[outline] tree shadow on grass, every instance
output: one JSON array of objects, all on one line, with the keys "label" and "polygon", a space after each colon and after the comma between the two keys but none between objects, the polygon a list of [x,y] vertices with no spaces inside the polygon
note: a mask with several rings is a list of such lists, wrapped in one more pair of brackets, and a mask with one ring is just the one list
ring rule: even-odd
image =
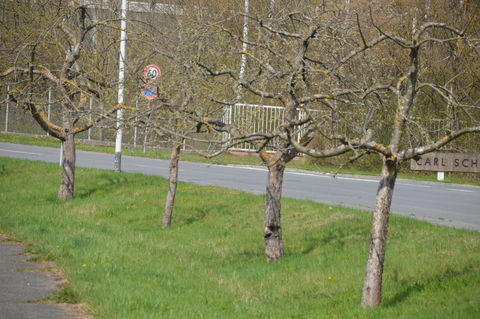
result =
[{"label": "tree shadow on grass", "polygon": [[455,269],[449,268],[442,272],[429,277],[425,277],[418,281],[410,282],[403,280],[398,282],[405,288],[400,291],[392,297],[387,299],[382,302],[385,307],[393,307],[407,299],[410,295],[421,292],[430,286],[440,285],[453,279],[457,277],[471,273],[475,273],[474,267],[470,265],[466,265],[461,269]]},{"label": "tree shadow on grass", "polygon": [[[105,193],[109,193],[114,189],[118,187],[118,185],[126,183],[128,179],[125,175],[112,176],[108,174],[101,174],[93,180],[95,181],[87,184],[83,183],[84,181],[80,182],[80,186],[77,180],[75,182],[75,193],[74,198],[80,199],[84,199],[89,197],[96,193],[101,191]],[[56,193],[52,193],[45,199],[49,202],[58,202],[59,200]],[[57,190],[59,185],[55,185]]]},{"label": "tree shadow on grass", "polygon": [[255,247],[251,249],[244,249],[235,254],[236,257],[246,260],[251,260],[254,258],[266,258],[263,247]]},{"label": "tree shadow on grass", "polygon": [[[191,209],[188,216],[176,216],[177,222],[180,224],[188,225],[193,223],[202,221],[206,216],[208,213],[208,209],[204,207],[201,207],[197,208]],[[174,215],[175,217],[175,212]]]},{"label": "tree shadow on grass", "polygon": [[191,224],[202,221],[209,215],[214,215],[220,218],[227,216],[235,215],[235,211],[231,209],[228,205],[219,204],[209,205],[205,205],[201,204],[203,205],[194,206],[188,209],[188,214],[182,213],[177,215],[174,210],[173,216],[174,220],[173,223],[186,224]]},{"label": "tree shadow on grass", "polygon": [[96,193],[101,191],[102,192],[107,193],[114,189],[118,187],[118,185],[126,183],[128,180],[127,176],[121,175],[113,176],[105,174],[101,174],[96,180],[94,185],[88,184],[89,187],[80,189],[82,191],[78,191],[76,195],[77,198],[83,199],[87,198]]},{"label": "tree shadow on grass", "polygon": [[353,228],[337,227],[333,224],[330,224],[328,228],[324,227],[317,230],[309,235],[307,234],[303,239],[304,244],[300,254],[306,255],[310,254],[318,248],[329,246],[331,248],[335,248],[340,249],[350,242],[352,237],[361,237],[365,235],[365,229],[360,226],[356,226]]}]

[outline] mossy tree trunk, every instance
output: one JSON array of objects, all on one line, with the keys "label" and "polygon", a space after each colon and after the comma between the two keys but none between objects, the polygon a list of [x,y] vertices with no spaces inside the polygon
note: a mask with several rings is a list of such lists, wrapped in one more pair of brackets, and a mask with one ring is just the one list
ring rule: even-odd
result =
[{"label": "mossy tree trunk", "polygon": [[67,133],[64,142],[63,160],[60,186],[58,194],[58,198],[61,200],[71,199],[74,195],[75,166],[76,158],[75,142],[73,133]]},{"label": "mossy tree trunk", "polygon": [[270,262],[280,259],[284,254],[282,240],[281,217],[281,203],[283,179],[285,166],[281,163],[277,163],[268,167],[268,174],[266,190],[266,198],[264,215],[264,228],[265,254]]},{"label": "mossy tree trunk", "polygon": [[382,283],[386,246],[388,226],[388,221],[394,188],[395,183],[398,170],[398,166],[395,161],[385,160],[382,169],[381,180],[377,192],[375,208],[373,214],[373,219],[371,233],[371,239],[368,256],[362,299],[362,307],[374,307],[379,305],[381,301]]},{"label": "mossy tree trunk", "polygon": [[163,220],[163,226],[166,227],[170,226],[173,212],[174,203],[176,192],[177,187],[178,171],[178,166],[180,155],[181,149],[181,145],[178,145],[173,148],[171,156],[170,167],[169,184],[168,191],[165,204]]}]

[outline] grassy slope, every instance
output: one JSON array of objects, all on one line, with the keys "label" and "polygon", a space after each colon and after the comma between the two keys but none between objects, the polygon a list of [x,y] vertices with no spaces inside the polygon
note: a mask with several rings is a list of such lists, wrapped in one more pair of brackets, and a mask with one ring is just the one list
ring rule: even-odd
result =
[{"label": "grassy slope", "polygon": [[[201,162],[226,165],[230,164],[243,165],[263,165],[258,156],[240,156],[226,153],[211,159],[207,159],[197,154],[188,152],[182,153],[182,161]],[[34,145],[53,147],[59,147],[59,142],[52,138],[0,133],[0,142],[5,142]],[[320,165],[306,161],[302,161],[294,160],[287,165],[290,168],[331,173],[337,173],[339,167],[330,165]],[[450,183],[467,184],[480,186],[480,176],[477,174],[466,175],[461,173],[453,173],[447,172],[445,175],[445,182]],[[162,159],[170,159],[170,151],[161,151],[147,150],[145,154],[141,149],[123,148],[123,155],[140,156]],[[399,173],[399,178],[428,181],[436,181],[436,172],[417,172],[407,171]],[[379,170],[371,169],[359,169],[352,165],[348,165],[338,173],[346,174],[379,176]],[[113,147],[103,146],[94,146],[77,142],[77,149],[87,151],[92,151],[113,153]],[[341,163],[347,160],[345,158],[337,160]]]},{"label": "grassy slope", "polygon": [[283,201],[283,217],[286,258],[274,264],[267,264],[263,255],[262,226],[263,197],[225,189],[180,184],[172,228],[161,229],[161,213],[167,188],[166,180],[156,177],[87,169],[77,169],[76,199],[62,203],[56,199],[59,171],[57,165],[0,158],[0,231],[31,244],[30,251],[57,262],[70,284],[60,291],[56,298],[86,302],[95,318],[392,318],[479,318],[480,308],[480,233],[436,226],[406,218],[392,216],[385,272],[384,304],[379,309],[361,310],[359,305],[369,234],[370,214],[361,211],[321,205],[313,202],[287,199]]}]

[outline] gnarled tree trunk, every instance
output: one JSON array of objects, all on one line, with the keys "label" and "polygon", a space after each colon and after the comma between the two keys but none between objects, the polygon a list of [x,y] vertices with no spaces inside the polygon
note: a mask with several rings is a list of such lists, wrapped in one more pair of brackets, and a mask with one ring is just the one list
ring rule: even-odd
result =
[{"label": "gnarled tree trunk", "polygon": [[379,305],[381,301],[382,280],[386,247],[388,225],[388,221],[395,182],[398,170],[396,161],[386,159],[383,165],[381,179],[377,192],[375,209],[373,215],[373,220],[371,232],[371,240],[368,257],[362,299],[362,307],[375,307]]},{"label": "gnarled tree trunk", "polygon": [[181,146],[177,145],[178,146],[174,147],[171,155],[170,170],[168,191],[165,204],[163,222],[163,226],[167,227],[171,225],[171,220],[173,211],[174,203],[176,193],[178,174],[178,164],[180,156]]},{"label": "gnarled tree trunk", "polygon": [[63,168],[62,172],[60,188],[59,187],[58,197],[60,200],[64,200],[72,198],[74,194],[75,163],[76,159],[75,146],[74,134],[67,132],[64,143],[63,162]]},{"label": "gnarled tree trunk", "polygon": [[281,217],[281,202],[283,178],[285,166],[280,163],[276,163],[273,165],[268,167],[268,175],[266,193],[264,234],[265,244],[265,254],[270,262],[280,259],[284,254],[282,240]]}]

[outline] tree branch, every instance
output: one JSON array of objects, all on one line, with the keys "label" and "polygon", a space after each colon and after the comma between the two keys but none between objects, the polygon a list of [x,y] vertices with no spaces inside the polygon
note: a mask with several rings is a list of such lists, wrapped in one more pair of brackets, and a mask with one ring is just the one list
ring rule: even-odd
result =
[{"label": "tree branch", "polygon": [[10,68],[0,74],[0,77],[5,77],[13,73],[17,72],[21,72],[27,74],[33,73],[33,74],[42,76],[43,78],[52,82],[56,84],[60,83],[59,79],[52,74],[49,70],[44,70],[30,69],[18,67],[10,67]]},{"label": "tree branch", "polygon": [[470,133],[480,133],[480,126],[475,126],[477,127],[472,127],[466,128],[451,132],[442,138],[435,142],[427,145],[406,150],[402,152],[398,155],[399,160],[404,161],[409,160],[418,156],[437,150],[443,146],[460,137],[463,135]]}]

